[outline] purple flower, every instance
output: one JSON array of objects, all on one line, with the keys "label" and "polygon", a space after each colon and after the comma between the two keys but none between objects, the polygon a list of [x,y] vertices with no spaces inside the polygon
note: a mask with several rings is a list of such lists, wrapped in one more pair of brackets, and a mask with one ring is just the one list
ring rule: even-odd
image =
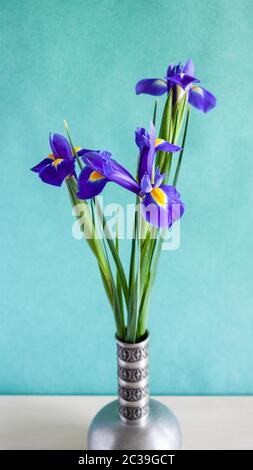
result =
[{"label": "purple flower", "polygon": [[175,187],[162,184],[166,174],[161,174],[158,167],[154,173],[154,165],[155,155],[157,151],[162,150],[166,152],[175,152],[180,150],[180,147],[169,143],[162,139],[157,138],[154,125],[151,122],[150,133],[139,127],[136,132],[136,142],[140,150],[140,156],[138,174],[138,179],[140,183],[140,190],[139,194],[142,200],[142,211],[145,218],[151,225],[160,228],[168,228],[183,215],[184,209],[183,203],[180,199],[180,195],[177,191]]},{"label": "purple flower", "polygon": [[174,186],[161,184],[165,176],[160,174],[159,168],[157,168],[153,185],[148,175],[144,175],[142,179],[141,186],[144,196],[142,202],[142,211],[145,218],[150,224],[158,228],[169,228],[176,220],[180,219],[184,212],[184,205],[180,198],[180,195]]},{"label": "purple flower", "polygon": [[171,89],[175,89],[179,86],[188,93],[188,100],[190,104],[201,111],[206,113],[216,106],[216,98],[208,91],[204,88],[197,85],[199,81],[195,76],[195,67],[192,60],[190,58],[184,65],[178,64],[179,65],[169,64],[165,78],[143,79],[136,84],[136,94],[148,94],[156,96],[159,96],[165,93],[169,93]]},{"label": "purple flower", "polygon": [[79,175],[78,184],[78,191],[77,196],[81,199],[87,199],[92,198],[101,193],[108,181],[116,183],[126,189],[138,194],[139,192],[139,185],[129,172],[115,160],[111,158],[111,153],[104,151],[89,151],[85,150],[79,152],[83,161],[86,165]]},{"label": "purple flower", "polygon": [[173,222],[181,217],[184,211],[184,207],[179,194],[174,187],[162,184],[165,175],[161,175],[158,168],[154,173],[154,161],[156,152],[162,150],[169,152],[176,152],[181,148],[161,139],[157,139],[154,126],[151,124],[150,134],[143,128],[136,129],[135,139],[140,151],[138,174],[137,180],[122,166],[118,162],[111,158],[111,154],[106,151],[90,151],[84,150],[79,152],[83,161],[86,165],[80,174],[78,181],[78,191],[77,196],[81,199],[86,199],[94,197],[101,193],[105,186],[109,182],[113,182],[130,191],[140,196],[143,214],[147,221],[154,226],[159,227],[167,228],[171,226]]},{"label": "purple flower", "polygon": [[144,174],[148,174],[152,178],[153,169],[154,165],[154,158],[157,151],[174,152],[179,151],[181,148],[162,139],[156,137],[156,132],[153,123],[151,123],[150,132],[149,134],[144,128],[137,128],[135,135],[135,140],[136,144],[139,148],[140,152],[140,156],[138,172],[138,181],[140,182]]},{"label": "purple flower", "polygon": [[31,168],[32,171],[37,173],[43,182],[56,186],[61,186],[65,178],[70,175],[74,174],[75,170],[75,159],[72,153],[71,148],[67,139],[63,136],[59,134],[49,134],[49,141],[52,151],[52,153],[38,164],[35,167]]}]

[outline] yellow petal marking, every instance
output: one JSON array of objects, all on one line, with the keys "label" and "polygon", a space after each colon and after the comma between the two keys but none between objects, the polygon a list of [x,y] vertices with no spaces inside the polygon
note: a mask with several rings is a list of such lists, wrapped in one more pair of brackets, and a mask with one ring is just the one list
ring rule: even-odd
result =
[{"label": "yellow petal marking", "polygon": [[167,202],[167,198],[165,193],[163,192],[161,188],[153,188],[151,192],[151,194],[156,203],[160,206],[165,206]]},{"label": "yellow petal marking", "polygon": [[49,154],[48,157],[49,158],[53,160],[55,159],[54,155],[53,154]]},{"label": "yellow petal marking", "polygon": [[80,150],[81,150],[81,147],[74,147],[74,152],[72,149],[72,154],[74,155],[76,153]]},{"label": "yellow petal marking", "polygon": [[203,91],[200,87],[196,86],[193,86],[192,89],[192,91],[196,92],[202,95],[203,95]]},{"label": "yellow petal marking", "polygon": [[159,85],[162,86],[167,87],[167,83],[164,81],[166,80],[158,79],[154,81],[155,85]]},{"label": "yellow petal marking", "polygon": [[62,158],[58,158],[56,159],[52,162],[52,164],[55,168],[56,167],[64,160]]},{"label": "yellow petal marking", "polygon": [[104,178],[104,176],[100,173],[98,171],[94,171],[90,174],[89,179],[90,182],[95,182],[99,180]]},{"label": "yellow petal marking", "polygon": [[165,139],[158,138],[155,140],[155,147],[156,147],[165,141],[163,140]]}]

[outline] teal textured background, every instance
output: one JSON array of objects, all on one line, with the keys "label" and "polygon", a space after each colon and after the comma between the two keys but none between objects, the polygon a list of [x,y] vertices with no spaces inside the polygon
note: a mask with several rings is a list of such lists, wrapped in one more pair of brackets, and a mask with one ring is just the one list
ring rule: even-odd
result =
[{"label": "teal textured background", "polygon": [[[197,65],[197,75],[218,98],[218,108],[206,116],[192,109],[188,143],[179,188],[186,205],[186,212],[181,225],[181,245],[178,251],[164,253],[159,268],[159,278],[153,293],[150,311],[150,330],[152,334],[151,387],[154,394],[253,394],[252,360],[253,356],[252,228],[253,224],[252,206],[253,198],[252,118],[253,104],[252,81],[253,2],[249,0],[133,0],[11,1],[1,0],[1,89],[1,202],[0,393],[83,394],[116,392],[114,328],[112,315],[103,292],[96,265],[84,242],[73,240],[71,233],[73,220],[65,190],[44,185],[28,169],[49,153],[48,130],[63,132],[63,118],[69,122],[76,145],[111,150],[114,156],[134,170],[137,155],[134,142],[134,131],[137,126],[149,126],[154,99],[147,96],[135,97],[134,85],[140,78],[164,75],[168,63],[192,58]],[[131,202],[133,198],[112,185],[106,192],[107,200]],[[125,242],[122,247],[126,256],[128,246]]]}]

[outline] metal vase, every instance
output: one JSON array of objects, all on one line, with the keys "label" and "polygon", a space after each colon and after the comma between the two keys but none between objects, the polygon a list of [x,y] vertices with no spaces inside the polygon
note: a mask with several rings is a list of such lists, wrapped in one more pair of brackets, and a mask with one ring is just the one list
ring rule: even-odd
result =
[{"label": "metal vase", "polygon": [[88,434],[88,450],[175,450],[181,448],[181,433],[179,424],[173,413],[164,405],[157,400],[150,399],[149,390],[149,335],[147,334],[144,340],[136,344],[124,343],[117,339],[118,385],[118,399],[111,402],[100,410],[91,423]]}]

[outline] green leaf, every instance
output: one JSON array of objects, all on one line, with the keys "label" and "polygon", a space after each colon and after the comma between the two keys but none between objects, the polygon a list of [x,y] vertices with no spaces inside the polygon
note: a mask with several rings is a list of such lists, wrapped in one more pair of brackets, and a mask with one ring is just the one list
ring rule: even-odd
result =
[{"label": "green leaf", "polygon": [[68,124],[66,120],[64,120],[64,125],[68,138],[72,151],[75,156],[79,166],[80,170],[82,170],[84,166],[83,165],[82,161],[78,155],[74,146],[72,142],[72,138],[71,137],[69,128]]},{"label": "green leaf", "polygon": [[153,114],[153,118],[152,121],[154,126],[156,125],[157,109],[158,105],[158,101],[156,100],[155,102]]}]

